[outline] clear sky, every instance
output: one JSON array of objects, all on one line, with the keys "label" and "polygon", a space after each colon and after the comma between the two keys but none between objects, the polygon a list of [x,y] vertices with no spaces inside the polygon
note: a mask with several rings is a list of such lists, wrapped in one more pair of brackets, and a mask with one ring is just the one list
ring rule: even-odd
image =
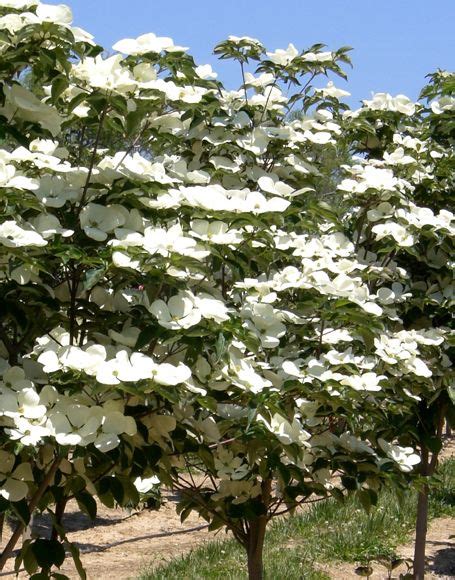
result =
[{"label": "clear sky", "polygon": [[324,42],[331,50],[347,44],[353,47],[352,57],[354,68],[349,71],[348,86],[341,78],[336,84],[352,93],[351,103],[354,107],[363,98],[370,98],[372,92],[403,93],[414,99],[425,81],[425,75],[439,68],[455,70],[455,0],[204,0],[59,0],[72,6],[75,24],[94,34],[98,43],[109,49],[116,40],[127,37],[135,37],[146,32],[153,32],[160,36],[171,36],[176,44],[187,46],[198,64],[210,63],[228,88],[237,88],[240,83],[238,69],[231,64],[219,60],[211,53],[215,44],[231,34],[252,36],[262,41],[268,49],[286,48],[290,41],[299,49],[308,47],[317,42]]}]

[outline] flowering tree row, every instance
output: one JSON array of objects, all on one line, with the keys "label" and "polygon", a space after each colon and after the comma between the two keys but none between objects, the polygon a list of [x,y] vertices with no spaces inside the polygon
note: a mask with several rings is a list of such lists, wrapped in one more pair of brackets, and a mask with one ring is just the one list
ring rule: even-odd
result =
[{"label": "flowering tree row", "polygon": [[322,44],[299,52],[293,45],[270,53],[257,39],[230,37],[214,49],[221,58],[239,62],[241,90],[228,92],[208,65],[198,67],[186,49],[153,34],[119,41],[108,58],[87,32],[72,26],[71,9],[30,0],[0,1],[0,263],[0,496],[0,510],[14,512],[20,521],[0,559],[3,567],[35,509],[51,513],[54,527],[51,537],[25,541],[16,563],[38,578],[53,577],[69,549],[81,577],[85,576],[76,548],[67,539],[61,518],[70,499],[93,517],[97,500],[109,506],[139,504],[161,482],[180,490],[182,519],[195,509],[216,529],[224,527],[246,548],[250,578],[262,578],[262,547],[267,521],[305,502],[355,492],[368,510],[382,485],[405,485],[418,469],[425,479],[433,473],[440,447],[442,420],[454,418],[450,384],[450,303],[453,292],[450,258],[455,227],[447,205],[453,181],[453,75],[440,71],[432,76],[419,104],[401,95],[376,94],[353,112],[341,101],[347,93],[321,77],[345,76],[349,48],[327,52]]}]

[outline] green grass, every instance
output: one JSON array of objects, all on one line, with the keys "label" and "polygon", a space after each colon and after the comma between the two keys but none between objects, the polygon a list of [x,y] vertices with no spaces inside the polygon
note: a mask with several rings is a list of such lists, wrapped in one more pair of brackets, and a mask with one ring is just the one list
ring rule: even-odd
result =
[{"label": "green grass", "polygon": [[[301,515],[276,520],[269,525],[266,541],[264,559],[267,578],[275,580],[323,580],[330,577],[315,568],[316,563],[339,561],[350,562],[362,562],[393,554],[398,545],[409,541],[415,521],[416,493],[411,491],[399,500],[393,492],[385,491],[381,495],[377,506],[368,515],[353,498],[342,504],[329,500],[315,504]],[[192,580],[207,579],[242,580],[247,577],[246,560],[242,549],[232,540],[211,542],[167,564],[154,568],[153,564],[139,576],[141,580]],[[440,471],[441,485],[432,492],[430,500],[430,518],[446,515],[455,517],[455,459],[444,462]]]}]

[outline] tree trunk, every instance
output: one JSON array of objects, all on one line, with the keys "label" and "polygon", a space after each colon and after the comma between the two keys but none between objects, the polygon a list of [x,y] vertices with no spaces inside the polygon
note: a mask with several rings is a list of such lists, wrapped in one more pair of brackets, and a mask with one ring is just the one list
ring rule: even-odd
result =
[{"label": "tree trunk", "polygon": [[[425,563],[426,543],[428,520],[429,486],[425,483],[419,492],[418,497],[417,510],[416,531],[413,566],[413,574],[414,580],[424,580],[425,574]],[[421,457],[420,472],[423,477],[429,477],[434,475],[438,462],[439,452],[432,452],[430,461],[430,451],[426,445],[422,440],[421,445]],[[446,408],[443,404],[440,408],[435,431],[435,437],[440,440],[442,439],[443,430]]]},{"label": "tree trunk", "polygon": [[[67,503],[67,499],[64,498],[57,501],[55,511],[55,522],[57,526],[61,526]],[[53,525],[50,538],[52,540],[57,540],[60,534],[56,526]]]},{"label": "tree trunk", "polygon": [[22,542],[23,544],[27,541],[32,539],[32,532],[35,521],[35,515],[33,512],[30,517],[30,520],[28,524],[24,529],[22,535]]},{"label": "tree trunk", "polygon": [[248,562],[248,574],[249,580],[263,580],[263,549],[267,519],[265,516],[257,518],[250,523],[250,528],[248,536],[247,556]]},{"label": "tree trunk", "polygon": [[428,503],[429,487],[425,484],[418,495],[416,529],[416,533],[413,568],[414,568],[414,580],[424,580],[425,574],[425,561],[426,543],[428,514]]},{"label": "tree trunk", "polygon": [[264,515],[259,516],[248,522],[248,527],[247,540],[244,546],[247,552],[248,568],[248,574],[249,580],[263,580],[264,576],[263,563],[263,551],[266,528],[268,521],[268,509],[270,502],[272,483],[272,479],[265,479],[261,485],[261,499],[265,509]]}]

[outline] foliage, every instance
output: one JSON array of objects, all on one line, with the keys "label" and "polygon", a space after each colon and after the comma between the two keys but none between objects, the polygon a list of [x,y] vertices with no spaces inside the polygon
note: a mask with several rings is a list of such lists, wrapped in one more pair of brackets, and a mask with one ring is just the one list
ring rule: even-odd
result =
[{"label": "foliage", "polygon": [[[452,123],[445,123],[454,107],[452,75],[439,71],[423,94],[431,102],[415,104],[405,97],[380,94],[354,112],[339,101],[343,94],[331,82],[324,88],[314,85],[323,74],[345,76],[349,47],[327,52],[321,44],[300,52],[292,46],[269,53],[257,39],[231,37],[214,49],[219,55],[239,61],[243,83],[240,91],[226,91],[209,66],[197,66],[184,48],[151,34],[118,42],[109,58],[87,33],[71,26],[71,10],[30,0],[0,1],[0,139],[1,222],[0,226],[1,510],[14,510],[25,526],[34,510],[50,510],[55,520],[53,537],[25,544],[16,564],[48,575],[61,565],[62,549],[53,549],[54,561],[42,559],[44,541],[63,544],[72,553],[83,576],[76,547],[68,545],[60,517],[72,497],[93,518],[97,499],[109,506],[139,504],[159,481],[180,489],[182,520],[194,509],[210,522],[211,529],[226,528],[248,551],[250,563],[260,575],[262,541],[268,520],[312,498],[356,493],[366,510],[376,503],[378,489],[385,483],[405,486],[420,458],[414,447],[438,449],[441,420],[454,417],[450,394],[448,309],[453,287],[449,271],[454,217],[445,207],[453,179]],[[4,551],[1,566],[22,532],[19,526]],[[290,120],[295,104],[306,116]],[[244,68],[256,64],[254,75]]]}]

